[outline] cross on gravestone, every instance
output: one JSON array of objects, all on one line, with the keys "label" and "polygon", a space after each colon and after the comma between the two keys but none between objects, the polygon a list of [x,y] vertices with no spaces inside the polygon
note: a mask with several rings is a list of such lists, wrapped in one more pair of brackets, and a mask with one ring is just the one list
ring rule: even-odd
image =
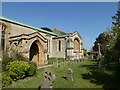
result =
[{"label": "cross on gravestone", "polygon": [[67,80],[72,81],[73,81],[73,72],[70,68],[68,69],[67,70]]},{"label": "cross on gravestone", "polygon": [[55,80],[55,74],[54,74],[49,70],[50,71],[45,71],[44,74],[44,79],[41,85],[41,88],[52,88],[54,80]]}]

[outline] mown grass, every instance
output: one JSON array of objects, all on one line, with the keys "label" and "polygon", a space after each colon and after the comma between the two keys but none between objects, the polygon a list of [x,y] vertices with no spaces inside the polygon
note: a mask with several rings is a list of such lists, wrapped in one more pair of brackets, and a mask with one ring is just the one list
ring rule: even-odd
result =
[{"label": "mown grass", "polygon": [[2,87],[2,73],[0,73],[0,90]]},{"label": "mown grass", "polygon": [[[54,88],[100,88],[103,86],[101,85],[97,85],[90,82],[90,80],[83,79],[82,74],[90,73],[90,70],[89,72],[88,68],[82,66],[85,65],[92,65],[95,63],[91,61],[83,61],[79,63],[74,63],[70,64],[70,62],[67,66],[63,67],[55,67],[57,68],[53,67],[53,71],[55,71],[55,73],[57,76],[55,81],[53,85]],[[64,78],[65,76],[66,78],[66,73],[68,68],[71,68],[73,71],[73,77],[74,81],[69,81]]]},{"label": "mown grass", "polygon": [[[49,69],[54,73],[55,73],[56,77],[56,78],[53,84],[53,88],[110,88],[117,87],[117,83],[118,83],[116,76],[113,74],[115,74],[114,70],[98,71],[97,68],[97,63],[94,61],[90,60],[87,60],[83,61],[79,63],[72,62],[72,63],[70,62],[64,66],[65,65],[63,65],[59,67],[54,66]],[[43,75],[44,69],[40,69],[38,70],[37,71],[37,75],[32,77],[25,78],[24,80],[21,80],[14,82],[10,85],[5,88],[39,88],[41,84],[41,83],[43,80]],[[75,81],[70,81],[66,80],[66,72],[68,68],[71,68],[73,71],[73,80]]]}]

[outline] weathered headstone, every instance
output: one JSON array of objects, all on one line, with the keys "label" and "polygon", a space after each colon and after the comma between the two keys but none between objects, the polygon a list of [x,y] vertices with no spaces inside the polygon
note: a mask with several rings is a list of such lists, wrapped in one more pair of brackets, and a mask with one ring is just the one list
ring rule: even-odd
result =
[{"label": "weathered headstone", "polygon": [[49,70],[48,72],[48,70],[44,72],[44,79],[41,85],[41,88],[52,88],[54,80],[55,80],[55,74],[54,74]]},{"label": "weathered headstone", "polygon": [[73,81],[73,71],[69,68],[67,71],[67,80],[72,81]]},{"label": "weathered headstone", "polygon": [[106,64],[107,66],[105,59],[104,61],[104,57],[102,55],[99,59],[98,68],[100,70],[105,70],[106,68]]}]

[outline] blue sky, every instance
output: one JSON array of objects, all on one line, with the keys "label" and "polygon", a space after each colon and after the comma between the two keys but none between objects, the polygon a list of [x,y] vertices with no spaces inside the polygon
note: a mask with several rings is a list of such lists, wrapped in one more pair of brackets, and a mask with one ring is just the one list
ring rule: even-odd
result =
[{"label": "blue sky", "polygon": [[72,3],[68,2],[64,3],[60,2],[52,3],[54,2],[44,2],[46,3],[40,2],[18,2],[15,3],[11,2],[9,3],[5,2],[3,3],[2,4],[2,16],[15,20],[19,22],[23,23],[36,27],[40,28],[43,27],[48,27],[52,29],[57,28],[60,30],[67,32],[72,32],[76,30],[79,32],[82,37],[83,43],[83,47],[87,49],[88,51],[92,48],[93,44],[94,43],[96,38],[100,33],[104,31],[110,26],[111,26],[112,18],[111,18],[116,12],[118,8],[118,3],[116,2],[74,2],[76,3],[70,2]]}]

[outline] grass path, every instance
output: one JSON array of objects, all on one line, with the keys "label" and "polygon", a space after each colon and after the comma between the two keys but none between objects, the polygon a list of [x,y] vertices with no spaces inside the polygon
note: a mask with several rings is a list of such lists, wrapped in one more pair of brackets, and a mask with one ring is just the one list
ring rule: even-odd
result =
[{"label": "grass path", "polygon": [[[97,71],[97,65],[95,61],[89,60],[85,60],[87,61],[83,61],[79,63],[73,63],[71,64],[69,63],[65,66],[58,67],[54,66],[50,68],[53,73],[55,73],[56,77],[55,82],[53,84],[53,88],[97,88],[108,87],[105,85],[110,85],[113,83],[109,82],[116,79],[114,78],[109,77],[113,74],[113,71],[105,71],[104,73]],[[44,69],[38,69],[37,71],[37,75],[32,77],[25,78],[24,80],[20,80],[12,83],[12,84],[7,87],[8,88],[39,88],[39,86],[40,86],[43,79],[43,75]],[[64,78],[65,76],[66,78],[66,72],[68,68],[71,68],[73,71],[73,77],[74,81],[69,81]],[[107,80],[105,79],[106,77],[107,79]]]}]

